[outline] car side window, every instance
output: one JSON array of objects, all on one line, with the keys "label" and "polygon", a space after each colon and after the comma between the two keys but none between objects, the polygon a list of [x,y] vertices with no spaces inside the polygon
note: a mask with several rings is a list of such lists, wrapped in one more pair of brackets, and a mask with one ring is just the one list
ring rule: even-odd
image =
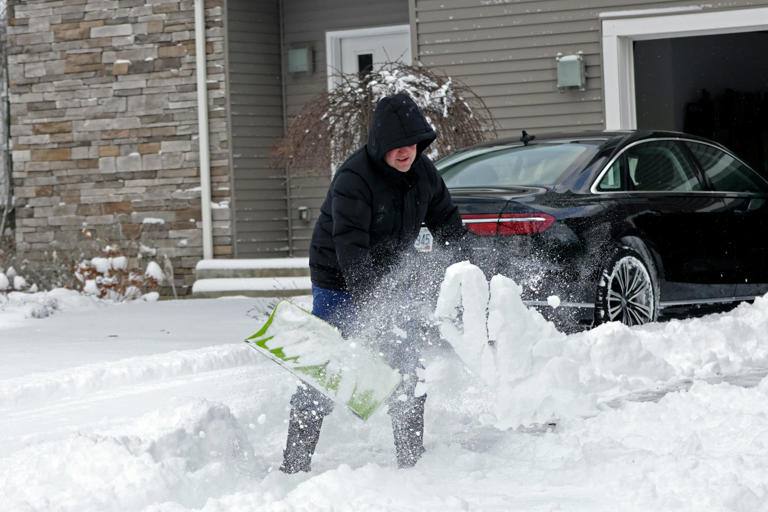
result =
[{"label": "car side window", "polygon": [[684,192],[705,190],[695,170],[685,155],[682,148],[673,140],[660,140],[641,143],[631,147],[625,151],[627,161],[630,190],[641,191],[680,191]]},{"label": "car side window", "polygon": [[603,176],[597,188],[598,191],[612,192],[626,190],[626,188],[623,183],[621,169],[621,157],[615,160],[603,175]]},{"label": "car side window", "polygon": [[701,166],[705,174],[711,183],[714,190],[726,192],[768,193],[768,183],[753,170],[729,154],[711,145],[692,142],[686,142]]}]

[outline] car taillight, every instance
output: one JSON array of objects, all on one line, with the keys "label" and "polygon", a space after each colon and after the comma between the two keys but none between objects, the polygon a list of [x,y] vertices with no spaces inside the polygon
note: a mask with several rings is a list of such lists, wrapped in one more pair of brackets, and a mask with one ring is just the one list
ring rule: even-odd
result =
[{"label": "car taillight", "polygon": [[535,214],[472,214],[462,215],[462,220],[469,230],[476,234],[485,236],[494,235],[523,235],[543,232],[556,220],[551,215],[537,213]]}]

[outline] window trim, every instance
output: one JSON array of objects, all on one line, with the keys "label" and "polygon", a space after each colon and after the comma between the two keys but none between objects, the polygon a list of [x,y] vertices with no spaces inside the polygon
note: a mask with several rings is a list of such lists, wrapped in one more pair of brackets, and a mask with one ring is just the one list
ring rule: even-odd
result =
[{"label": "window trim", "polygon": [[699,6],[677,6],[668,8],[639,9],[628,11],[600,11],[603,87],[606,130],[633,129],[637,127],[633,51],[633,41],[757,31],[768,29],[768,7],[746,7],[738,9],[715,9]]},{"label": "window trim", "polygon": [[626,193],[627,191],[622,189],[618,190],[602,190],[598,188],[601,180],[607,175],[614,163],[618,163],[619,167],[619,176],[622,186],[629,179],[626,160],[623,149],[619,154],[609,161],[596,180],[593,185],[597,193],[603,194],[608,193],[616,194],[617,193]]}]

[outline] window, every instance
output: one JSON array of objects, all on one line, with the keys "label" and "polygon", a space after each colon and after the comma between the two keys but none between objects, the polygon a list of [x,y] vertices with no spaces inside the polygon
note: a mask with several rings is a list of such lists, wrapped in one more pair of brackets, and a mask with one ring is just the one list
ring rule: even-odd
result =
[{"label": "window", "polygon": [[629,180],[629,189],[639,191],[679,191],[683,192],[704,190],[695,170],[683,154],[683,150],[675,141],[667,140],[640,143],[627,149],[625,153],[627,161]]},{"label": "window", "polygon": [[361,77],[371,72],[373,68],[373,53],[366,53],[357,55],[358,65],[358,72]]},{"label": "window", "polygon": [[532,145],[489,150],[485,148],[480,149],[475,153],[461,153],[454,157],[449,157],[437,163],[446,184],[450,187],[501,187],[533,185],[547,186],[557,183],[561,176],[584,166],[593,158],[597,151],[597,145],[582,143],[541,143]]},{"label": "window", "polygon": [[711,145],[701,143],[685,142],[689,147],[699,162],[705,174],[716,191],[758,193],[768,193],[768,185],[765,180],[754,171],[727,153]]},{"label": "window", "polygon": [[617,158],[603,176],[597,188],[600,191],[621,191],[626,189],[624,186],[621,173],[621,162],[622,158]]}]

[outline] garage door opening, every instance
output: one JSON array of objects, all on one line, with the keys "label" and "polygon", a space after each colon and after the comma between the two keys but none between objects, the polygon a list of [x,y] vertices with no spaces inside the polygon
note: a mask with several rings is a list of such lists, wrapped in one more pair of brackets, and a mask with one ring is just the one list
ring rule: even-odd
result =
[{"label": "garage door opening", "polygon": [[768,175],[768,61],[765,57],[765,50],[768,46],[768,31],[736,33],[633,41],[635,92],[637,127],[643,129],[651,128],[684,131],[713,139],[727,146],[754,168]]}]

